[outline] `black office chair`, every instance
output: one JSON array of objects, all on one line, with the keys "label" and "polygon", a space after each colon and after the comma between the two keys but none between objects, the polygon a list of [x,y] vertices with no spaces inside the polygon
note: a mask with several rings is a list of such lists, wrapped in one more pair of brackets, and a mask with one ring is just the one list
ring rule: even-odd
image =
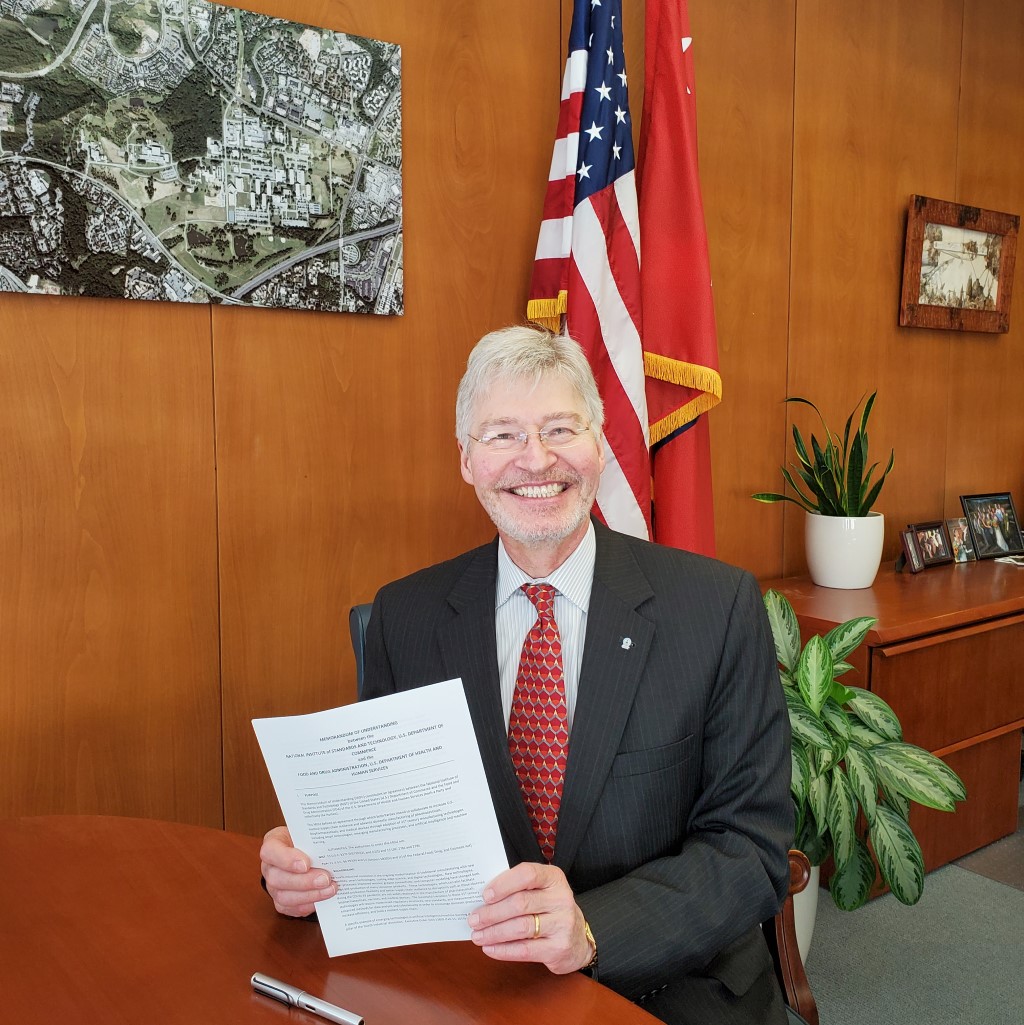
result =
[{"label": "black office chair", "polygon": [[364,670],[365,654],[365,635],[373,605],[368,603],[353,606],[350,610],[349,623],[351,641],[355,658],[357,678],[357,697],[361,697]]},{"label": "black office chair", "polygon": [[[795,1025],[819,1025],[817,1008],[806,977],[796,941],[793,895],[805,888],[810,877],[810,862],[800,850],[789,850],[790,883],[789,892],[782,910],[763,928],[786,1004],[790,1021]],[[361,697],[365,659],[365,635],[372,607],[370,603],[351,607],[349,618],[350,634],[355,657],[357,677],[357,694]]]}]

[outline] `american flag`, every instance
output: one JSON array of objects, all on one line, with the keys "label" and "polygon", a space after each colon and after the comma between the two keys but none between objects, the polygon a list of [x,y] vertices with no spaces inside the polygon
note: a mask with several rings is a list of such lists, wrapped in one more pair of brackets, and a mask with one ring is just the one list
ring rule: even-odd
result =
[{"label": "american flag", "polygon": [[641,537],[650,537],[650,474],[648,450],[648,422],[641,337],[640,249],[632,135],[623,47],[621,0],[576,0],[563,82],[559,120],[535,262],[527,315],[557,330],[564,314],[566,331],[581,344],[591,364],[606,408],[606,465],[597,498],[598,513],[612,528]]}]

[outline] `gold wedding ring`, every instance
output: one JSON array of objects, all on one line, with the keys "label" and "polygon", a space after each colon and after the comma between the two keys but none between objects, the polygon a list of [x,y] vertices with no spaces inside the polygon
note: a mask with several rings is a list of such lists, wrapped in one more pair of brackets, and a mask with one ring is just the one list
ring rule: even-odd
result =
[{"label": "gold wedding ring", "polygon": [[540,915],[535,913],[533,916],[534,922],[534,926],[533,939],[536,939],[540,937],[540,932],[541,928],[540,923]]}]

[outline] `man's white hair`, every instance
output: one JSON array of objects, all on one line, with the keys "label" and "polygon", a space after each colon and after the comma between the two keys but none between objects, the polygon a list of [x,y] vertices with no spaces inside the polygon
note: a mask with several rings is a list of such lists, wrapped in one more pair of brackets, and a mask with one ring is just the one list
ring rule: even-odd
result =
[{"label": "man's white hair", "polygon": [[583,402],[588,420],[596,435],[602,431],[604,420],[604,408],[587,358],[578,343],[567,335],[554,333],[542,328],[522,325],[509,327],[489,333],[480,339],[469,355],[466,370],[459,384],[456,402],[456,437],[464,447],[469,444],[474,409],[478,398],[498,382],[521,381],[536,384],[543,377],[551,376],[560,377],[571,385]]}]

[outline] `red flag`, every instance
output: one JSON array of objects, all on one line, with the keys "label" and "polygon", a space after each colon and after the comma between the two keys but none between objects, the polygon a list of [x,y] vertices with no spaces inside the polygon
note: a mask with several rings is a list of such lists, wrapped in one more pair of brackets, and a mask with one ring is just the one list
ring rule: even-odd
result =
[{"label": "red flag", "polygon": [[606,467],[597,497],[598,514],[614,529],[646,538],[650,533],[650,482],[643,350],[641,345],[639,234],[631,124],[626,89],[620,0],[576,0],[563,85],[559,120],[536,256],[527,316],[558,330],[564,314],[567,331],[581,344],[592,366],[605,407]]},{"label": "red flag", "polygon": [[644,353],[653,465],[655,539],[661,543],[711,555],[715,552],[710,450],[706,412],[722,400],[706,231],[698,175],[696,113],[690,28],[685,0],[646,0],[646,50],[645,91],[640,138],[639,169],[639,209],[643,256],[641,275]]}]

